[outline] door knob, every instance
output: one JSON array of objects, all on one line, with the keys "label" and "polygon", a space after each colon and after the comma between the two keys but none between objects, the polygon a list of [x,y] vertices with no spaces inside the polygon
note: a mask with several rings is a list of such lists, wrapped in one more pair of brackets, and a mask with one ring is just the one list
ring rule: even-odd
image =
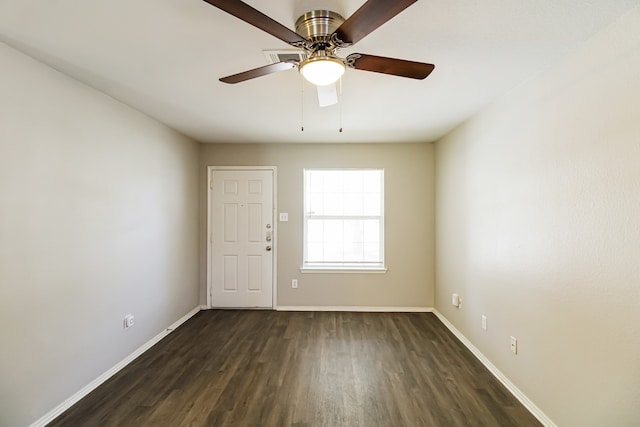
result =
[{"label": "door knob", "polygon": [[270,250],[272,249],[270,245],[268,246],[266,246],[266,250],[268,251],[272,251]]}]

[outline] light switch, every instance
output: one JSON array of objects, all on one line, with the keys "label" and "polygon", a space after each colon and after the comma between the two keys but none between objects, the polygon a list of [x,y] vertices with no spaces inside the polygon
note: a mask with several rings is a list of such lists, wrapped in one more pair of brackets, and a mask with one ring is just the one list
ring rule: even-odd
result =
[{"label": "light switch", "polygon": [[288,220],[288,213],[281,213],[280,212],[279,217],[280,222],[287,222]]}]

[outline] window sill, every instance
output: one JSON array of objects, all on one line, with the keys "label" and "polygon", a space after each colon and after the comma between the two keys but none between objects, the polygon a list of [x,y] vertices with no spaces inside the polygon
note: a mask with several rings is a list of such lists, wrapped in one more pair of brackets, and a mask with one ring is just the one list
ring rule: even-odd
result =
[{"label": "window sill", "polygon": [[304,274],[310,273],[313,274],[386,274],[388,268],[382,267],[355,267],[351,266],[347,267],[338,267],[334,266],[328,267],[320,267],[315,266],[311,267],[301,267],[300,272]]}]

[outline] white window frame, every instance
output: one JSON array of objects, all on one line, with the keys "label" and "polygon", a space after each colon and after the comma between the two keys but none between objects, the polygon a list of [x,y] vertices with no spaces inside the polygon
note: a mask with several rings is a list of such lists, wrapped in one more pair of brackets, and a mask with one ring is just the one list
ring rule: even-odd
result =
[{"label": "white window frame", "polygon": [[[384,196],[384,168],[305,168],[303,171],[303,253],[302,266],[299,270],[303,273],[386,273],[385,259],[384,210],[385,201]],[[326,215],[320,215],[312,216],[307,210],[307,171],[381,171],[380,196],[380,216]],[[307,227],[309,219],[375,219],[379,220],[379,224],[380,248],[379,247],[380,259],[378,262],[361,262],[319,263],[307,263]]]}]

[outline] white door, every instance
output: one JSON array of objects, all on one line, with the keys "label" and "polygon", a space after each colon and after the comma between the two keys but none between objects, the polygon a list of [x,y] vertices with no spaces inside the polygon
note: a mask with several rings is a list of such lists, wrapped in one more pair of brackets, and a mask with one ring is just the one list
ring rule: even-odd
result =
[{"label": "white door", "polygon": [[212,235],[211,286],[212,307],[265,308],[272,308],[273,288],[272,284],[273,256],[273,170],[212,170],[210,223]]}]

